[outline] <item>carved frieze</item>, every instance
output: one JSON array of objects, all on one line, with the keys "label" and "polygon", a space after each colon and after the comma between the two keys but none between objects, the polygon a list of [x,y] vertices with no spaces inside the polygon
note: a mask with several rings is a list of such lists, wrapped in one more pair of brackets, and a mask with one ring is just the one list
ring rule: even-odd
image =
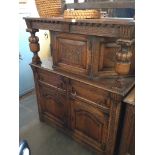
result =
[{"label": "carved frieze", "polygon": [[77,33],[84,34],[95,35],[99,36],[114,37],[118,37],[119,33],[119,31],[118,27],[110,27],[106,25],[87,25],[89,26],[85,25],[71,25],[70,30],[71,33]]},{"label": "carved frieze", "polygon": [[58,31],[62,31],[62,25],[58,23],[49,23],[51,24],[47,23],[33,22],[32,23],[32,28],[34,28],[46,30],[51,30]]},{"label": "carved frieze", "polygon": [[104,20],[105,19],[95,20],[78,20],[74,21],[70,20],[65,20],[62,18],[53,18],[49,19],[41,18],[25,18],[28,28],[39,29],[53,30],[54,31],[68,32],[80,34],[94,35],[99,36],[115,37],[120,38],[130,39],[134,37],[134,19],[133,21],[120,19],[116,21],[117,20],[108,19],[108,18]]}]

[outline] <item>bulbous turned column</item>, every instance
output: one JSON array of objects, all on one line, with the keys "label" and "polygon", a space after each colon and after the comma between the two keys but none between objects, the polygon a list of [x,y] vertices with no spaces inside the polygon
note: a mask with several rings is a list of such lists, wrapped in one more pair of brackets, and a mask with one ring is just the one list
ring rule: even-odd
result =
[{"label": "bulbous turned column", "polygon": [[131,45],[132,45],[134,41],[133,40],[129,41],[131,40],[123,40],[119,39],[118,41],[117,39],[117,44],[120,45],[120,49],[119,50],[116,54],[116,60],[115,69],[116,73],[118,73],[120,75],[128,75],[130,71],[131,61],[132,56]]},{"label": "bulbous turned column", "polygon": [[29,45],[30,49],[33,53],[34,54],[32,59],[32,63],[35,64],[40,65],[41,63],[40,56],[39,58],[38,53],[40,50],[40,46],[38,42],[39,42],[39,39],[36,35],[35,37],[35,33],[39,31],[38,29],[26,29],[27,32],[30,32],[31,36],[29,38],[29,43],[30,41]]}]

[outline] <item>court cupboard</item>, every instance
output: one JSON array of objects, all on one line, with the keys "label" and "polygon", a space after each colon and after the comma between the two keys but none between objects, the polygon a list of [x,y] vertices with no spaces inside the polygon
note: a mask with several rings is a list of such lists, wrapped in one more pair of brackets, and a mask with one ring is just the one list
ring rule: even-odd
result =
[{"label": "court cupboard", "polygon": [[[135,24],[133,19],[115,18],[87,19],[79,19],[75,20],[69,19],[65,19],[61,17],[43,18],[34,18],[26,17],[25,19],[27,26],[27,32],[30,32],[29,44],[31,50],[34,54],[31,65],[34,75],[37,98],[38,108],[40,120],[55,126],[72,137],[77,141],[93,149],[100,154],[109,155],[113,155],[121,153],[118,149],[124,146],[121,142],[122,133],[124,133],[124,119],[125,103],[124,99],[134,87],[134,26]],[[35,35],[40,29],[49,30],[51,35],[51,55],[52,57],[46,60],[40,60],[38,55],[39,47],[39,38]],[[119,155],[125,155],[129,154],[128,150],[124,150],[125,153]]]}]

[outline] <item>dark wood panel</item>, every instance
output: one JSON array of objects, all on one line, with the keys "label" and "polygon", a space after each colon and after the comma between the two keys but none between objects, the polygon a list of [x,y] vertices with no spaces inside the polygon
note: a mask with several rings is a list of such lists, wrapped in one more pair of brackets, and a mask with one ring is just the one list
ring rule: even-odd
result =
[{"label": "dark wood panel", "polygon": [[56,89],[55,88],[42,83],[39,83],[39,89],[41,97],[41,106],[43,115],[46,115],[50,117],[56,121],[60,124],[64,126],[67,126],[67,113],[66,115],[67,109],[67,100],[65,94],[63,94],[60,90]]},{"label": "dark wood panel", "polygon": [[63,70],[77,74],[81,74],[86,75],[88,74],[88,69],[89,57],[87,56],[89,52],[88,49],[88,41],[87,37],[83,35],[79,35],[66,33],[58,33],[56,34],[51,32],[52,34],[53,42],[52,49],[53,49],[52,53],[54,61],[54,65],[55,69],[59,69]]},{"label": "dark wood panel", "polygon": [[91,105],[87,106],[87,104],[82,102],[78,100],[74,100],[71,104],[71,118],[72,120],[71,127],[75,134],[86,143],[87,143],[91,146],[98,149],[100,151],[105,151],[106,147],[108,126],[109,116],[103,112],[97,109],[90,106]]},{"label": "dark wood panel", "polygon": [[61,89],[66,90],[66,87],[64,82],[64,78],[61,76],[57,74],[51,73],[53,72],[48,72],[48,71],[37,68],[37,72],[38,80],[39,80],[47,84],[54,86],[56,88],[57,88]]},{"label": "dark wood panel", "polygon": [[135,89],[134,87],[124,100],[124,103],[123,103],[125,107],[124,110],[124,115],[122,117],[124,118],[121,123],[122,125],[120,132],[120,138],[121,138],[119,150],[119,155],[129,154],[130,155],[135,155]]},{"label": "dark wood panel", "polygon": [[135,155],[135,110],[133,105],[131,105],[127,104],[126,109],[125,116],[124,120],[122,133],[121,138],[121,142],[119,151],[119,155],[129,154],[131,155]]},{"label": "dark wood panel", "polygon": [[84,101],[90,101],[90,102],[98,105],[103,108],[108,110],[109,109],[111,105],[110,104],[109,97],[109,93],[103,90],[99,89],[97,89],[97,88],[80,82],[73,80],[71,80],[71,97],[74,98],[76,97],[77,98]]},{"label": "dark wood panel", "polygon": [[115,44],[116,45],[112,44],[111,43],[111,47],[110,44],[102,43],[101,42],[100,55],[100,59],[99,70],[101,71],[106,70],[104,71],[108,70],[106,71],[110,70],[108,71],[112,70],[114,71],[115,64],[116,60],[116,53],[120,47]]},{"label": "dark wood panel", "polygon": [[101,9],[105,8],[107,9],[110,8],[135,8],[135,2],[133,1],[128,1],[124,2],[126,1],[122,1],[118,2],[120,1],[108,2],[110,1],[106,2],[107,1],[103,2],[92,2],[78,3],[66,4],[66,8],[70,9],[74,8],[75,9],[99,9],[103,8]]}]

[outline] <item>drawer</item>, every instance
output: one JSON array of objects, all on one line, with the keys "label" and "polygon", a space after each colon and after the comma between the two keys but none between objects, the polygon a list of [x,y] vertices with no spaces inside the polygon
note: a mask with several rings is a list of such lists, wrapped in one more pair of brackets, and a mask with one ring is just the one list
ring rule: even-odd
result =
[{"label": "drawer", "polygon": [[51,85],[57,87],[64,89],[65,89],[65,86],[64,77],[60,75],[54,73],[41,69],[37,69],[38,79],[41,81]]},{"label": "drawer", "polygon": [[80,82],[79,81],[71,80],[71,96],[83,100],[99,105],[103,107],[105,107],[109,109],[111,104],[110,105],[110,101],[109,92],[103,90],[94,86],[91,86],[91,85]]}]

